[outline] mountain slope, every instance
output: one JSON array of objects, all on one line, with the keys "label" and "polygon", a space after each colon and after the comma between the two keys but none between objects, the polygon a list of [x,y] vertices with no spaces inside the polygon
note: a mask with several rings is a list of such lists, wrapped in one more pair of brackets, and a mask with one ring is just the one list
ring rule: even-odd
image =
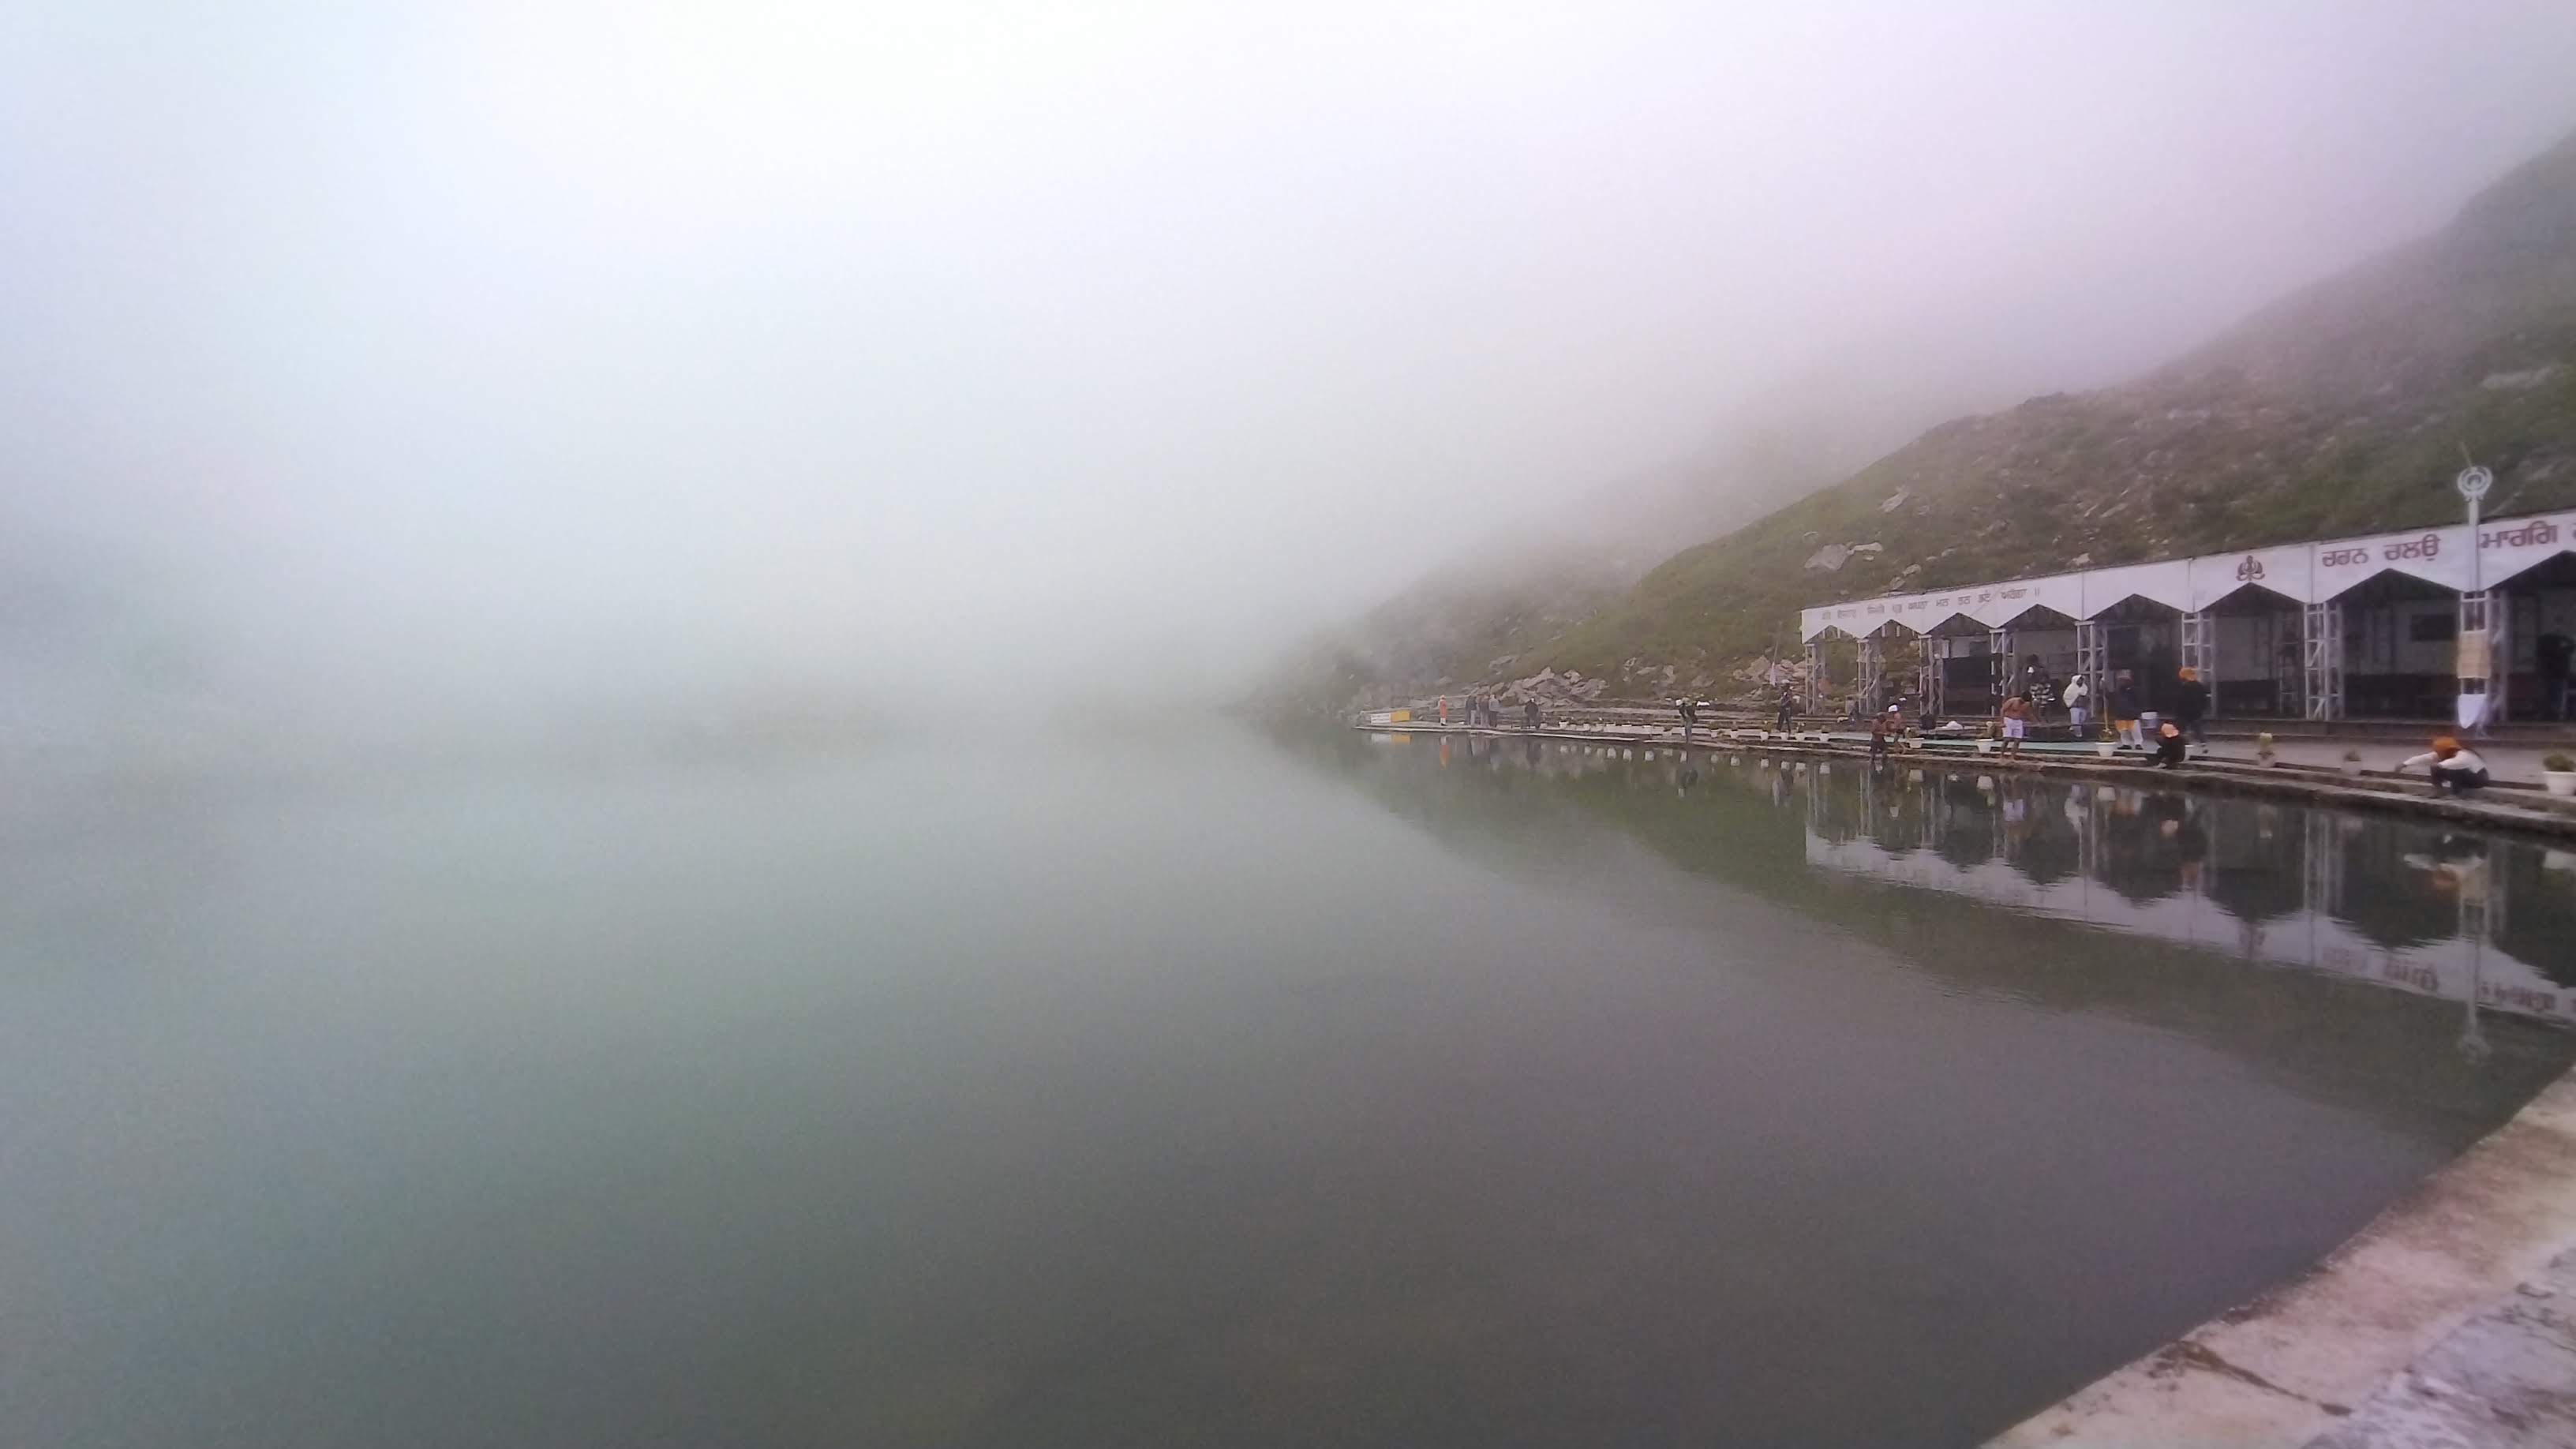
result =
[{"label": "mountain slope", "polygon": [[[1612,691],[1652,692],[1668,676],[1723,675],[1794,639],[1799,607],[1865,595],[2455,520],[2459,505],[2448,484],[2465,447],[2498,474],[2490,514],[2576,505],[2576,135],[2472,199],[2446,229],[2274,303],[2194,352],[2131,383],[2084,394],[2040,396],[2006,412],[1945,422],[1850,477],[1729,534],[1674,555],[1583,619],[1517,651],[1510,668],[1471,677],[1522,677],[1544,667],[1612,678]],[[1389,672],[1363,686],[1399,698],[1418,682]]]},{"label": "mountain slope", "polygon": [[[1805,605],[1864,595],[2454,520],[2459,506],[2448,485],[2464,445],[2499,475],[2488,509],[2499,514],[2576,503],[2576,137],[2571,137],[2472,200],[2446,230],[2276,303],[2196,352],[2131,384],[2080,395],[2038,397],[2006,413],[1946,423],[1847,480],[1736,532],[1673,557],[1562,641],[1563,667],[1611,668],[1631,657],[1730,663],[1763,651]],[[1816,555],[1828,544],[1855,551],[1835,570]]]}]

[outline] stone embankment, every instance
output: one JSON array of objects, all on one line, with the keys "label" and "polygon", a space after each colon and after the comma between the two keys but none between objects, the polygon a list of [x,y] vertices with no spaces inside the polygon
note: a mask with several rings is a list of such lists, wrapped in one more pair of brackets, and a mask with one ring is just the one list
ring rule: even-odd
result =
[{"label": "stone embankment", "polygon": [[[2078,746],[2036,744],[2019,757],[1981,750],[1975,740],[1913,737],[1895,753],[1900,761],[1924,768],[1973,768],[1985,772],[2041,772],[2147,788],[2209,790],[2291,799],[2312,805],[2436,818],[2478,828],[2576,841],[2576,798],[2551,797],[2541,787],[2508,781],[2463,798],[2436,792],[2421,773],[2403,777],[2385,768],[2354,773],[2340,767],[2228,757],[2201,757],[2173,769],[2156,768],[2134,752],[2104,758]],[[1774,731],[1734,725],[1697,729],[1687,742],[1678,725],[1616,718],[1546,723],[1533,732],[1513,725],[1469,729],[1462,724],[1420,720],[1355,724],[1362,731],[1404,734],[1470,734],[1486,738],[1578,741],[1659,749],[1688,747],[1811,759],[1866,759],[1868,752],[1864,737],[1812,729]]]},{"label": "stone embankment", "polygon": [[2512,1119],[2393,1206],[2309,1272],[2088,1386],[1991,1441],[1988,1449],[2209,1445],[2253,1449],[2554,1449],[2576,1442],[2576,1073],[2554,1082]]}]

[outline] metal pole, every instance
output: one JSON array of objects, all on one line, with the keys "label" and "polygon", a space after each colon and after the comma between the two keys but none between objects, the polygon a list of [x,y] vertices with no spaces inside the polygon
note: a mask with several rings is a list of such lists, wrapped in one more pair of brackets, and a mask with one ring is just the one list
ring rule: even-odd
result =
[{"label": "metal pole", "polygon": [[[2463,448],[2465,468],[2455,477],[2455,486],[2466,502],[2468,527],[2469,587],[2464,600],[2463,636],[2455,649],[2464,655],[2470,652],[2468,624],[2473,617],[2477,646],[2473,654],[2479,665],[2478,714],[2470,733],[2485,738],[2495,702],[2492,685],[2497,674],[2491,654],[2493,631],[2491,627],[2492,601],[2484,594],[2481,540],[2479,536],[2481,500],[2493,483],[2492,472],[2469,461]],[[2455,669],[2462,697],[2466,696],[2469,677],[2465,669]]]}]

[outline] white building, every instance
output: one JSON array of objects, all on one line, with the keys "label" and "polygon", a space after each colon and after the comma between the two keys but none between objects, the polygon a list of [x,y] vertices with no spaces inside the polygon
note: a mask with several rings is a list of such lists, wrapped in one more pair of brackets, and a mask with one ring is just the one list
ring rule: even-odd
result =
[{"label": "white building", "polygon": [[[1884,692],[1909,692],[1943,713],[1988,713],[2004,680],[2032,654],[2057,678],[2084,675],[2098,694],[2123,669],[2154,695],[2187,666],[2213,687],[2214,714],[2306,718],[2452,718],[2463,694],[2484,702],[2489,719],[2541,717],[2547,711],[2538,645],[2547,633],[2576,637],[2576,511],[2484,521],[2479,527],[2478,588],[2473,590],[2466,524],[2362,538],[2322,541],[1850,601],[1802,610],[1801,633],[1810,657],[1810,708],[1822,702],[1825,644],[1843,638],[1859,642],[1846,685],[1873,702]],[[1884,643],[1907,635],[1923,639],[1923,661],[1910,689],[1883,677]]]}]

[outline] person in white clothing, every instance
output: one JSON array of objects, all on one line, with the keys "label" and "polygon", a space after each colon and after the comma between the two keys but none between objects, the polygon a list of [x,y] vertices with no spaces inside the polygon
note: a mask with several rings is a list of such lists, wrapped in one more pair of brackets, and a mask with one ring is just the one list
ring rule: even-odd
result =
[{"label": "person in white clothing", "polygon": [[2089,738],[2088,731],[2091,696],[2089,686],[2084,676],[2078,673],[2069,680],[2062,697],[2068,710],[2072,737],[2080,741]]},{"label": "person in white clothing", "polygon": [[2456,794],[2482,788],[2491,782],[2487,765],[2474,751],[2463,748],[2455,738],[2445,736],[2434,740],[2430,750],[2401,762],[2399,771],[2426,766],[2437,789]]}]

